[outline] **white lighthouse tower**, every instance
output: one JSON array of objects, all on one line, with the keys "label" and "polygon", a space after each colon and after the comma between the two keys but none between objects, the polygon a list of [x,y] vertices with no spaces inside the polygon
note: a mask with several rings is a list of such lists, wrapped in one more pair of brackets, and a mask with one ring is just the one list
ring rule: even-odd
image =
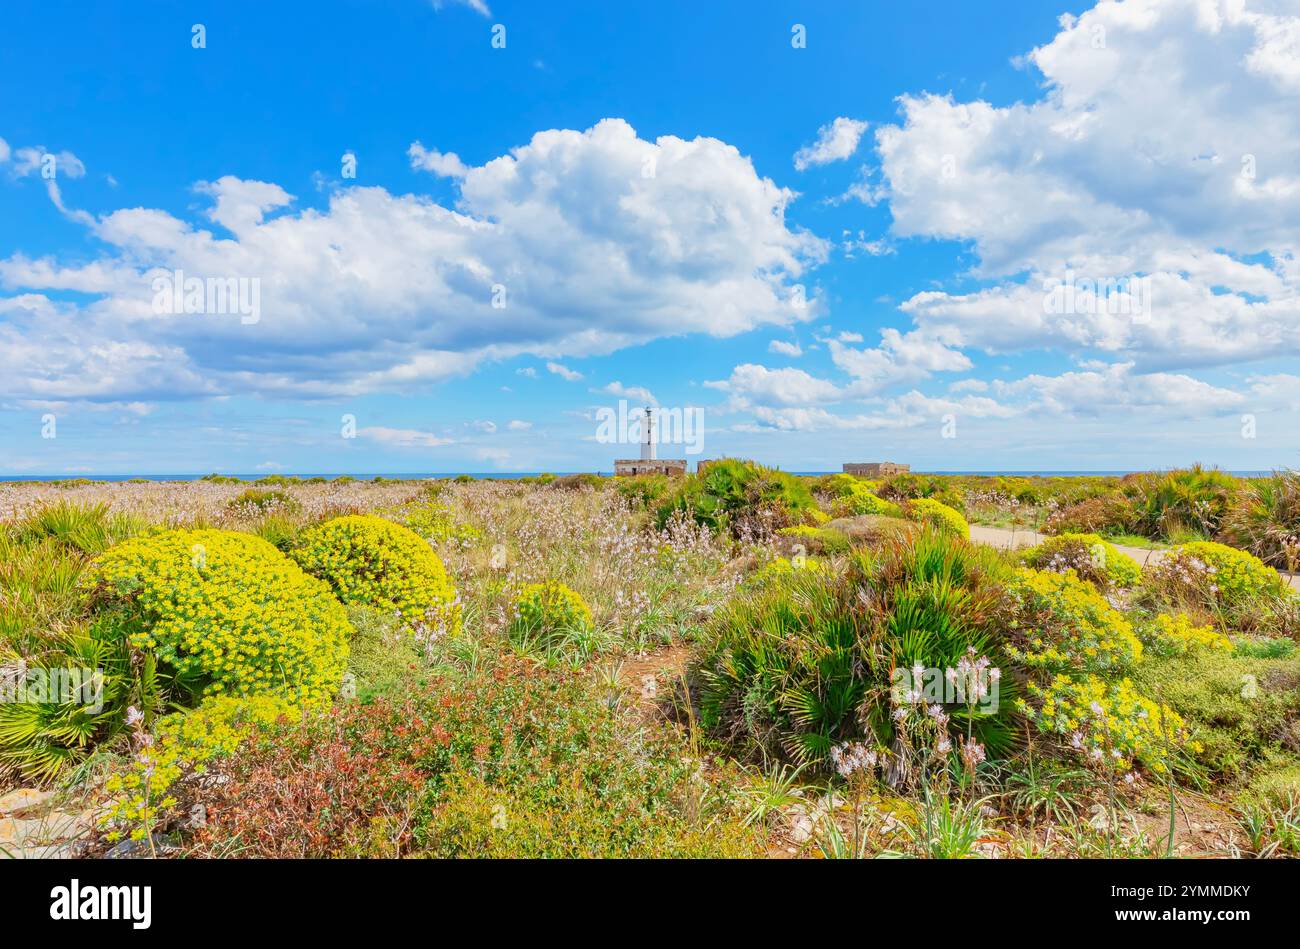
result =
[{"label": "white lighthouse tower", "polygon": [[640,460],[645,461],[657,460],[657,434],[655,421],[652,407],[646,406],[641,426]]},{"label": "white lighthouse tower", "polygon": [[614,468],[616,476],[664,475],[675,477],[686,475],[686,459],[658,459],[657,448],[660,436],[659,427],[660,419],[654,408],[647,406],[641,419],[639,459],[615,459]]}]

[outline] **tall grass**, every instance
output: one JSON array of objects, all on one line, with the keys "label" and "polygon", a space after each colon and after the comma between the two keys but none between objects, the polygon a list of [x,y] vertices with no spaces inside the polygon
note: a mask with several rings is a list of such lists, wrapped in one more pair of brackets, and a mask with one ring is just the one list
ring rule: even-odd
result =
[{"label": "tall grass", "polygon": [[1223,525],[1223,541],[1248,551],[1269,565],[1295,572],[1300,566],[1300,471],[1275,472],[1272,477],[1249,481],[1227,513]]}]

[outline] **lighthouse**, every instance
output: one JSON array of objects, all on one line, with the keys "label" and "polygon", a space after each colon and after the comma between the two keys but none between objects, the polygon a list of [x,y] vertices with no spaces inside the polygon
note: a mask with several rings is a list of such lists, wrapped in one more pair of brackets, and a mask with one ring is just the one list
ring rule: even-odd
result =
[{"label": "lighthouse", "polygon": [[[677,477],[686,475],[686,459],[658,459],[657,446],[660,438],[659,419],[654,408],[647,406],[641,419],[639,459],[615,459],[614,468],[616,476],[662,475]],[[630,437],[630,428],[623,429]]]},{"label": "lighthouse", "polygon": [[656,451],[657,435],[653,410],[649,405],[645,409],[641,427],[640,456],[640,461],[651,461],[656,459],[657,455]]}]

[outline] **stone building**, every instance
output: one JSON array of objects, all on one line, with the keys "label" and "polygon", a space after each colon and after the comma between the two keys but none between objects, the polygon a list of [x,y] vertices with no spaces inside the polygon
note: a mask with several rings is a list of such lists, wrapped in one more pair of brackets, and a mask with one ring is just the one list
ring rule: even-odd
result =
[{"label": "stone building", "polygon": [[685,476],[687,461],[683,459],[657,459],[657,450],[658,432],[653,408],[646,406],[644,419],[641,426],[640,459],[617,459],[614,463],[615,476],[630,476],[654,474],[661,474],[671,476]]},{"label": "stone building", "polygon": [[860,477],[874,478],[910,473],[910,465],[890,462],[879,462],[877,463],[845,463],[841,466],[844,473]]},{"label": "stone building", "polygon": [[670,476],[684,476],[686,472],[686,459],[619,459],[614,461],[614,472],[616,476],[631,476],[653,474],[662,474]]}]

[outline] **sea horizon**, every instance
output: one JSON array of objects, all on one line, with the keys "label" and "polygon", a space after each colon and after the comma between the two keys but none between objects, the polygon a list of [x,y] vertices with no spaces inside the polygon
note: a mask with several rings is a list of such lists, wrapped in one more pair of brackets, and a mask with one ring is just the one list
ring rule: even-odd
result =
[{"label": "sea horizon", "polygon": [[[391,472],[219,473],[219,476],[251,482],[277,477],[292,479],[324,478],[328,480],[345,477],[366,481],[382,478],[394,480],[439,480],[466,475],[477,480],[513,480],[550,474],[559,477],[580,474],[593,474],[604,477],[613,477],[613,471],[544,471],[490,472],[454,471],[443,472]],[[1171,468],[1100,469],[1066,469],[912,470],[909,474],[943,476],[1024,477],[1121,477],[1131,474],[1179,470]],[[38,483],[82,480],[109,483],[118,483],[142,480],[152,482],[195,482],[211,476],[212,472],[199,473],[40,474],[36,475],[17,475],[0,473],[0,483]],[[1215,469],[1240,478],[1267,477],[1275,471],[1291,469],[1280,468],[1259,470]],[[829,470],[791,470],[789,474],[802,477],[818,477],[842,472]]]}]

